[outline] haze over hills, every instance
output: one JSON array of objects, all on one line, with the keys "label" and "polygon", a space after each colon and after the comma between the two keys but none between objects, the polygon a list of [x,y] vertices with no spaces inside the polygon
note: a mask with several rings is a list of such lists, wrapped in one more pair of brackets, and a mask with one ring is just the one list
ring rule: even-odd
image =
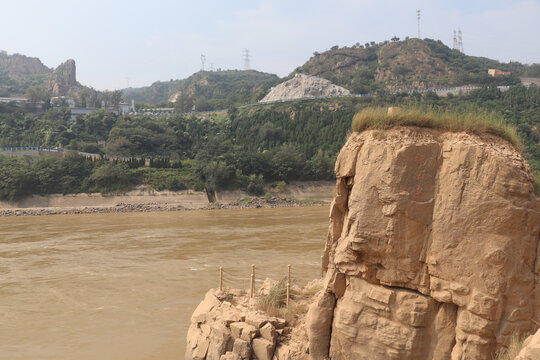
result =
[{"label": "haze over hills", "polygon": [[[375,42],[340,48],[336,46],[322,53],[317,52],[305,63],[294,70],[287,78],[281,79],[276,75],[253,70],[200,71],[183,80],[158,81],[147,87],[122,89],[124,100],[153,104],[175,103],[177,111],[186,112],[195,109],[201,111],[221,109],[248,103],[255,103],[267,95],[272,87],[289,79],[298,73],[323,78],[356,94],[384,91],[396,91],[469,85],[499,85],[520,84],[520,77],[540,77],[540,64],[526,65],[516,62],[505,63],[482,57],[469,56],[448,47],[441,42],[429,39],[406,39],[402,41],[394,37],[393,41]],[[0,55],[0,96],[17,96],[28,95],[28,89],[39,90],[49,96],[69,96],[79,103],[99,104],[104,97],[107,101],[107,92],[99,92],[83,86],[76,81],[75,62],[70,59],[55,69],[46,67],[39,59],[17,54],[9,55],[3,51]],[[492,77],[486,72],[491,68],[511,72],[511,75]]]}]

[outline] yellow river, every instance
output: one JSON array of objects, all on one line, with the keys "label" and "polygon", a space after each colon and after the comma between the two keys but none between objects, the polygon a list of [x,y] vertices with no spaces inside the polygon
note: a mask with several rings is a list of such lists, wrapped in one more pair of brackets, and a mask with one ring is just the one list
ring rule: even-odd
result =
[{"label": "yellow river", "polygon": [[286,274],[287,264],[291,264],[293,277],[300,286],[319,276],[320,264],[328,223],[328,206],[287,208],[114,214],[62,215],[34,217],[0,217],[0,359],[103,360],[184,359],[185,339],[191,314],[209,288],[218,287],[218,266],[224,266],[226,287],[248,287],[252,264],[256,264],[256,277],[258,286],[266,276],[278,279]]}]

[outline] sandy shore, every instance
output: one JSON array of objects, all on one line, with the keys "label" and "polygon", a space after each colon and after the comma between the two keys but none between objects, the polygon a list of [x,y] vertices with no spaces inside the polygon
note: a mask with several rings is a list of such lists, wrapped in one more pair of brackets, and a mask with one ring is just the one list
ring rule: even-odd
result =
[{"label": "sandy shore", "polygon": [[46,196],[33,196],[14,203],[0,202],[0,216],[31,216],[65,214],[120,213],[137,212],[172,211],[261,208],[309,206],[330,204],[334,182],[298,182],[286,186],[285,190],[279,193],[271,192],[272,197],[253,197],[241,191],[223,191],[216,194],[217,202],[209,203],[205,193],[188,190],[179,192],[158,192],[141,188],[119,195],[83,194],[54,195]]}]

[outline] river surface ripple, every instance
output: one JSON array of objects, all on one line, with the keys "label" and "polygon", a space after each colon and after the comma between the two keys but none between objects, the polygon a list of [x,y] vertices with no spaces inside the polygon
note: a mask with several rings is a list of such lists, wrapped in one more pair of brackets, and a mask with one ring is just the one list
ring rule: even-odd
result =
[{"label": "river surface ripple", "polygon": [[288,208],[204,211],[11,217],[0,218],[0,359],[102,360],[135,359],[184,359],[185,339],[191,314],[209,288],[217,287],[219,265],[224,266],[226,285],[233,287],[248,287],[251,264],[255,264],[258,284],[267,276],[277,279],[286,275],[287,264],[291,264],[293,277],[300,286],[319,276],[320,264],[328,223],[328,206]]}]

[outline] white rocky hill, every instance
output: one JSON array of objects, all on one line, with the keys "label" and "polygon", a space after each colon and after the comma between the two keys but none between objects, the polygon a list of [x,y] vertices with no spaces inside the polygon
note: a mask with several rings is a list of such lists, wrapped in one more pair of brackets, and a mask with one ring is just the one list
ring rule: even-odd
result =
[{"label": "white rocky hill", "polygon": [[270,91],[260,102],[276,101],[278,100],[325,96],[349,95],[350,91],[342,87],[338,86],[327,80],[317,77],[297,73],[295,77],[272,88]]}]

